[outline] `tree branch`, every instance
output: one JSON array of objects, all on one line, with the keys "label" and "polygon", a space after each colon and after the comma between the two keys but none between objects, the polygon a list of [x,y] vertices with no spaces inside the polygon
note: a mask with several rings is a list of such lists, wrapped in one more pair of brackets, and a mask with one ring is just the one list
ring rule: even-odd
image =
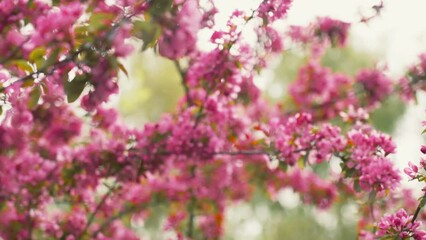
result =
[{"label": "tree branch", "polygon": [[413,217],[411,221],[411,223],[415,223],[414,222],[417,218],[421,210],[424,206],[426,202],[426,192],[421,199],[421,200],[418,205],[415,212]]},{"label": "tree branch", "polygon": [[109,187],[108,192],[103,196],[101,200],[96,207],[93,213],[91,213],[87,222],[83,230],[79,236],[79,238],[80,238],[85,235],[89,227],[90,227],[94,220],[97,213],[98,213],[102,206],[110,195],[111,195],[116,188],[117,182],[115,182],[113,186]]},{"label": "tree branch", "polygon": [[186,81],[186,73],[182,68],[178,60],[174,60],[174,63],[178,71],[181,78],[181,83],[184,89],[185,95],[187,101],[189,106],[192,106],[193,104],[193,102],[190,95],[190,91],[188,85]]}]

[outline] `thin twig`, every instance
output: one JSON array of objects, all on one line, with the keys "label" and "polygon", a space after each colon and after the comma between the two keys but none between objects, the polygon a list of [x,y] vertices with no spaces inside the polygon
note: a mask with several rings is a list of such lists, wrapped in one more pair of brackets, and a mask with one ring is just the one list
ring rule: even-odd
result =
[{"label": "thin twig", "polygon": [[109,187],[108,192],[103,196],[101,200],[96,207],[93,213],[91,213],[85,226],[83,230],[80,235],[80,238],[85,235],[89,227],[90,227],[94,220],[97,213],[98,213],[102,206],[110,195],[111,195],[116,188],[117,183],[116,181],[112,187]]},{"label": "thin twig", "polygon": [[[104,39],[99,39],[91,44],[87,43],[83,44],[81,48],[80,48],[75,51],[73,51],[62,60],[40,69],[15,81],[10,84],[6,86],[0,86],[0,93],[7,89],[7,88],[20,82],[26,82],[31,80],[37,76],[41,74],[50,75],[55,71],[57,67],[70,62],[73,61],[76,56],[81,53],[87,50],[92,49],[96,49],[97,44],[103,44],[105,41],[110,42],[113,40],[114,35],[119,27],[125,22],[129,21],[132,15],[127,17],[122,17],[122,19],[115,24],[113,26],[107,33]],[[52,68],[48,73],[47,70],[51,68]],[[107,50],[101,50],[105,52]]]},{"label": "thin twig", "polygon": [[[194,225],[195,211],[196,199],[193,188],[191,186],[190,193],[190,201],[188,207],[189,216],[188,218],[187,235],[190,239],[193,238],[194,232]],[[190,172],[192,180],[195,176],[195,165],[192,165],[190,168]]]},{"label": "thin twig", "polygon": [[174,60],[174,63],[178,71],[181,78],[181,83],[184,89],[185,95],[187,101],[189,106],[192,106],[193,104],[193,103],[192,99],[190,95],[190,91],[186,80],[186,73],[182,68],[178,60]]},{"label": "thin twig", "polygon": [[[40,69],[15,81],[6,86],[0,86],[0,92],[2,92],[8,88],[18,83],[22,82],[24,83],[31,80],[37,76],[41,74],[44,74],[49,75],[53,73],[56,68],[62,65],[70,62],[73,61],[76,56],[81,53],[89,47],[87,46],[83,46],[83,47],[73,52],[64,59],[53,64]],[[49,73],[46,71],[51,68],[53,67]]]},{"label": "thin twig", "polygon": [[411,223],[415,223],[414,222],[417,218],[421,210],[425,204],[424,203],[425,200],[424,200],[426,197],[426,192],[421,199],[421,200],[418,205],[415,212],[413,217],[411,221]]},{"label": "thin twig", "polygon": [[100,227],[97,231],[95,231],[92,235],[93,238],[97,236],[100,233],[106,229],[113,221],[122,217],[126,215],[135,211],[136,209],[136,207],[129,207],[121,210],[120,212],[106,220]]}]

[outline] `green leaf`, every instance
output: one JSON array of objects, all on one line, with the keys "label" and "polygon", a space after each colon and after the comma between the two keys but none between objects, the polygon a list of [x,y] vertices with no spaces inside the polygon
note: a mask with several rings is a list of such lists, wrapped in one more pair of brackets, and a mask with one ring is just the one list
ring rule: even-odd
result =
[{"label": "green leaf", "polygon": [[142,50],[143,51],[149,48],[149,47],[153,47],[157,41],[161,33],[161,28],[159,25],[152,22],[140,21],[135,21],[133,24],[133,35],[139,38],[143,41]]},{"label": "green leaf", "polygon": [[162,133],[157,132],[153,135],[152,140],[153,143],[158,143],[162,141],[167,138],[170,134],[171,133],[166,133],[162,134]]},{"label": "green leaf", "polygon": [[426,198],[424,197],[422,197],[420,203],[419,202],[419,207],[420,209],[424,207],[426,204]]},{"label": "green leaf", "polygon": [[373,204],[376,198],[377,192],[375,191],[371,191],[369,194],[368,198],[368,202],[369,204]]},{"label": "green leaf", "polygon": [[57,61],[58,57],[59,54],[61,50],[60,48],[56,48],[50,55],[47,59],[47,60],[42,63],[40,67],[40,68],[44,68],[48,67],[52,65]]},{"label": "green leaf", "polygon": [[25,88],[30,87],[34,85],[34,79],[32,78],[28,78],[30,79],[26,79],[21,86]]},{"label": "green leaf", "polygon": [[79,47],[86,42],[88,42],[92,41],[92,35],[91,37],[88,33],[89,27],[88,25],[82,25],[74,28],[75,42],[75,47],[77,48]]},{"label": "green leaf", "polygon": [[2,115],[3,111],[3,107],[1,105],[0,107],[0,115]]},{"label": "green leaf", "polygon": [[357,179],[354,181],[354,185],[353,186],[356,192],[361,192],[361,188],[359,183],[359,179]]},{"label": "green leaf", "polygon": [[152,15],[157,16],[161,15],[166,12],[170,10],[172,7],[173,0],[154,0],[156,1],[151,1],[151,5],[150,6],[149,11]]},{"label": "green leaf", "polygon": [[39,47],[35,49],[30,53],[29,57],[29,61],[33,63],[41,59],[42,59],[46,52],[46,49],[43,47]]},{"label": "green leaf", "polygon": [[35,86],[31,92],[30,93],[29,97],[28,106],[30,109],[34,109],[37,105],[41,95],[41,91],[39,86]]},{"label": "green leaf", "polygon": [[111,24],[114,19],[115,15],[111,13],[107,13],[102,12],[98,13],[93,13],[90,18],[89,21],[89,31],[95,31],[99,30],[103,28],[110,27]]},{"label": "green leaf", "polygon": [[12,63],[18,67],[20,69],[24,71],[31,72],[33,72],[33,69],[30,63],[29,63],[25,60],[14,60]]},{"label": "green leaf", "polygon": [[47,85],[43,82],[42,81],[40,85],[42,89],[44,94],[47,94],[49,92],[48,89]]},{"label": "green leaf", "polygon": [[27,3],[27,7],[29,7],[33,4],[34,0],[29,0]]},{"label": "green leaf", "polygon": [[127,77],[128,77],[128,72],[126,68],[125,68],[123,64],[117,61],[118,68],[122,71],[123,71],[123,74],[124,72]]},{"label": "green leaf", "polygon": [[285,172],[287,172],[288,168],[288,164],[284,163],[286,162],[280,161],[279,160],[279,165],[278,165],[281,170]]},{"label": "green leaf", "polygon": [[67,96],[67,100],[70,104],[71,103],[77,100],[83,91],[85,87],[88,80],[88,76],[86,75],[77,75],[71,82],[67,82],[67,80],[64,84],[64,90]]}]

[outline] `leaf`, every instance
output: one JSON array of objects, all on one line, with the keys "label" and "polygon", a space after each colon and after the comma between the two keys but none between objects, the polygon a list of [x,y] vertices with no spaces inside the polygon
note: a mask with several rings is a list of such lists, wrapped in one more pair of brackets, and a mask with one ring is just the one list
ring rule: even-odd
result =
[{"label": "leaf", "polygon": [[377,192],[375,191],[371,191],[369,194],[368,198],[368,202],[369,204],[373,204],[376,198]]},{"label": "leaf", "polygon": [[48,89],[48,88],[44,82],[40,82],[42,83],[40,84],[44,94],[47,94],[49,92]]},{"label": "leaf", "polygon": [[110,25],[114,19],[115,18],[114,14],[110,13],[107,13],[102,12],[98,13],[93,13],[90,18],[89,21],[89,26],[88,28],[91,32],[99,30],[103,28],[110,27]]},{"label": "leaf", "polygon": [[305,162],[304,159],[303,161],[304,157],[301,157],[298,161],[297,163],[299,167],[299,168],[304,169],[306,165],[305,166]]},{"label": "leaf", "polygon": [[128,71],[127,70],[122,63],[121,63],[117,61],[118,68],[125,73],[126,76],[129,77],[128,75]]},{"label": "leaf", "polygon": [[64,84],[64,90],[67,96],[67,100],[70,104],[71,103],[77,100],[83,91],[86,85],[86,83],[88,80],[88,76],[86,75],[77,75],[71,82],[67,82],[67,80]]},{"label": "leaf", "polygon": [[39,86],[35,86],[31,92],[30,93],[29,97],[28,106],[30,109],[34,109],[37,105],[41,95],[41,91]]},{"label": "leaf", "polygon": [[161,15],[166,12],[170,10],[172,7],[173,0],[154,0],[156,1],[151,1],[150,8],[149,6],[149,11],[152,15],[157,16]]},{"label": "leaf", "polygon": [[20,60],[14,60],[12,63],[18,67],[20,69],[24,71],[31,72],[33,72],[33,69],[30,63],[29,64],[26,60],[22,60],[22,59]]},{"label": "leaf", "polygon": [[40,68],[46,68],[52,65],[57,61],[58,57],[59,54],[61,50],[60,48],[55,48],[57,49],[54,49],[52,53],[50,55],[46,60],[46,61],[41,64]]},{"label": "leaf", "polygon": [[32,7],[34,0],[29,0],[27,3],[27,7]]},{"label": "leaf", "polygon": [[355,191],[357,192],[361,192],[361,188],[359,183],[359,179],[356,179],[354,182],[353,186]]},{"label": "leaf", "polygon": [[32,78],[28,78],[30,79],[26,79],[21,86],[25,88],[28,87],[30,87],[34,85],[34,79]]},{"label": "leaf", "polygon": [[83,37],[87,35],[87,32],[89,27],[86,25],[80,25],[82,26],[78,26],[74,28],[74,33],[77,38],[79,37]]},{"label": "leaf", "polygon": [[150,140],[154,143],[158,143],[162,141],[167,138],[170,134],[171,133],[162,133],[164,134],[157,132],[152,136],[152,140]]},{"label": "leaf", "polygon": [[75,47],[78,48],[83,44],[86,42],[88,42],[92,41],[92,35],[91,37],[88,33],[89,27],[88,25],[82,25],[74,28],[75,42]]},{"label": "leaf", "polygon": [[3,107],[1,105],[0,107],[0,117],[2,115],[3,111]]},{"label": "leaf", "polygon": [[142,50],[143,51],[149,48],[149,47],[153,47],[157,41],[161,33],[161,29],[160,26],[152,22],[140,21],[135,21],[133,24],[133,34],[137,37],[141,39],[143,41]]},{"label": "leaf", "polygon": [[424,197],[422,197],[420,203],[419,202],[419,207],[420,209],[424,207],[426,204],[426,198]]},{"label": "leaf", "polygon": [[33,63],[34,63],[38,60],[42,59],[43,57],[46,53],[46,49],[43,47],[39,47],[35,49],[30,53],[29,57],[29,61]]},{"label": "leaf", "polygon": [[287,172],[288,168],[288,166],[285,162],[281,161],[279,161],[279,165],[278,165],[281,170],[285,172]]}]

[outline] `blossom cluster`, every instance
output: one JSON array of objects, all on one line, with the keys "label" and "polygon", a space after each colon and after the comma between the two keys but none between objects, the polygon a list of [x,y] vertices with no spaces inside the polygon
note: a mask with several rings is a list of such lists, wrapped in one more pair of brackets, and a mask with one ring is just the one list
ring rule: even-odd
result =
[{"label": "blossom cluster", "polygon": [[345,156],[344,157],[346,174],[358,176],[359,184],[362,190],[367,191],[375,190],[377,191],[390,190],[395,189],[398,185],[400,180],[400,176],[398,171],[395,167],[392,162],[387,156],[390,154],[395,152],[396,147],[389,136],[379,133],[367,126],[360,126],[348,132],[347,135],[350,153],[349,157]]},{"label": "blossom cluster", "polygon": [[396,214],[389,214],[384,216],[380,221],[378,225],[379,229],[376,236],[383,237],[396,237],[402,239],[410,239],[412,238],[416,240],[421,240],[426,239],[426,231],[420,230],[419,228],[422,223],[416,220],[412,221],[413,217],[407,214],[404,209],[400,209]]}]

